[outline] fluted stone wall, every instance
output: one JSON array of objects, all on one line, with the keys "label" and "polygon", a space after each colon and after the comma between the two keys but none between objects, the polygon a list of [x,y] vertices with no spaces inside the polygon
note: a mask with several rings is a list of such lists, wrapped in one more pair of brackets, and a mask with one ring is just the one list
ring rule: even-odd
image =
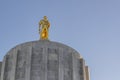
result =
[{"label": "fluted stone wall", "polygon": [[26,42],[28,43],[21,44],[11,49],[4,58],[2,65],[1,74],[1,80],[86,80],[85,71],[85,64],[84,60],[83,60],[78,52],[73,49],[72,48],[60,43],[49,41],[39,40],[41,41]]}]

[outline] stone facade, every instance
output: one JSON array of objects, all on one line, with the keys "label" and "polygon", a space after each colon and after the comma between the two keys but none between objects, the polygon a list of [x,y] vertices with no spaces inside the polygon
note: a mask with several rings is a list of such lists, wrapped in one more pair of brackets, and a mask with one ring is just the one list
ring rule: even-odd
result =
[{"label": "stone facade", "polygon": [[1,80],[87,80],[86,75],[85,62],[81,57],[79,53],[70,47],[60,43],[56,42],[54,42],[46,40],[39,40],[41,41],[26,42],[28,43],[21,44],[11,49],[4,58],[3,62],[2,63],[2,69],[0,63],[1,73]]}]

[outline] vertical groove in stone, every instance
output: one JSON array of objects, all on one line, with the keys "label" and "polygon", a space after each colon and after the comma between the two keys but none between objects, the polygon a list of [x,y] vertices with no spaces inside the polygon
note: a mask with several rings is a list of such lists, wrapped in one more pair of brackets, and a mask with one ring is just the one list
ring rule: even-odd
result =
[{"label": "vertical groove in stone", "polygon": [[13,54],[13,60],[12,61],[13,65],[11,75],[12,73],[11,77],[11,80],[15,80],[16,68],[17,64],[16,66],[17,62],[17,50],[15,48],[13,51],[14,56]]},{"label": "vertical groove in stone", "polygon": [[6,55],[5,60],[5,64],[4,73],[3,77],[4,75],[3,80],[8,80],[6,79],[8,75],[7,76],[7,72],[8,60],[8,55]]},{"label": "vertical groove in stone", "polygon": [[74,52],[73,55],[73,80],[81,80],[80,77],[80,70],[81,72],[80,68],[81,64],[80,66],[80,56],[76,55],[75,54]]},{"label": "vertical groove in stone", "polygon": [[44,76],[43,78],[44,74],[44,67],[43,54],[43,48],[35,48],[33,47],[32,53],[31,66],[31,80],[44,80]]},{"label": "vertical groove in stone", "polygon": [[74,55],[72,53],[73,59],[72,58],[73,62],[73,80],[77,80],[77,78],[76,75],[77,77],[76,70],[76,60],[74,59]]},{"label": "vertical groove in stone", "polygon": [[80,80],[84,80],[83,71],[83,59],[80,59]]},{"label": "vertical groove in stone", "polygon": [[13,66],[12,61],[12,55],[6,55],[5,68],[4,76],[3,80],[11,80],[9,79],[13,76],[11,76],[12,64]]},{"label": "vertical groove in stone", "polygon": [[31,62],[30,67],[30,80],[32,80],[32,58],[33,52],[33,48],[32,46],[31,54],[30,59],[31,57],[30,64]]},{"label": "vertical groove in stone", "polygon": [[66,52],[65,50],[63,58],[64,63],[63,61],[64,67],[64,80],[72,80],[73,79],[72,72],[73,74],[72,63],[72,53],[67,52],[69,51]]},{"label": "vertical groove in stone", "polygon": [[73,80],[73,57],[72,52],[70,52],[71,56],[71,80]]},{"label": "vertical groove in stone", "polygon": [[47,65],[48,57],[47,49],[49,49],[44,47],[44,53],[43,51],[44,57],[44,62],[45,74],[44,80],[49,80],[47,78],[48,74],[47,71],[48,71],[47,67],[48,63]]},{"label": "vertical groove in stone", "polygon": [[5,56],[2,63],[1,72],[1,80],[5,80],[4,79],[5,68],[6,60],[6,56]]},{"label": "vertical groove in stone", "polygon": [[85,62],[83,58],[83,74],[84,80],[86,80],[86,76],[85,67]]},{"label": "vertical groove in stone", "polygon": [[70,51],[71,55],[71,64],[72,64],[71,69],[71,73],[72,77],[71,75],[71,80],[74,80],[73,75],[73,53],[71,52]]},{"label": "vertical groove in stone", "polygon": [[59,48],[59,79],[57,80],[63,80],[63,76],[64,78],[63,74],[64,70],[63,72],[63,49]]},{"label": "vertical groove in stone", "polygon": [[48,55],[47,68],[48,69],[47,74],[48,72],[47,78],[48,76],[48,80],[58,80],[59,75],[58,77],[59,74],[58,71],[59,73],[59,57],[58,50],[54,48],[55,49],[51,48],[48,48],[48,53],[47,51]]},{"label": "vertical groove in stone", "polygon": [[81,63],[80,68],[80,76],[81,80],[86,80],[85,69],[85,63],[83,59],[80,59],[80,65]]},{"label": "vertical groove in stone", "polygon": [[18,58],[19,50],[17,50],[16,62],[16,63],[15,67],[16,66],[15,70],[16,68],[15,72],[16,70],[15,74],[16,72],[15,76],[15,80],[16,80],[17,74],[17,63],[18,65],[17,61],[18,63]]},{"label": "vertical groove in stone", "polygon": [[23,50],[22,52],[22,50],[18,50],[17,54],[18,52],[17,57],[16,71],[15,80],[25,80],[25,75],[26,71],[25,73],[26,67],[26,54],[27,52]]},{"label": "vertical groove in stone", "polygon": [[77,76],[76,74],[78,80],[81,80],[81,75],[80,77],[82,69],[81,66],[80,56],[77,60],[76,65],[77,63],[77,68],[76,70],[77,74],[76,72]]},{"label": "vertical groove in stone", "polygon": [[24,80],[30,80],[31,72],[31,61],[32,51],[32,47],[30,47],[32,46],[28,47],[28,52],[26,58],[27,58],[26,61],[26,68],[27,66],[26,71],[26,78],[25,76],[26,79]]}]

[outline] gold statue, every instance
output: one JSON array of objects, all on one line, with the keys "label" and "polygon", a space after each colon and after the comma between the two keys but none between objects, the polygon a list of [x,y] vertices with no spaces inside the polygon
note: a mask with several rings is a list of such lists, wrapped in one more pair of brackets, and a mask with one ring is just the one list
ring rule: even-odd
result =
[{"label": "gold statue", "polygon": [[45,15],[41,21],[40,19],[39,25],[39,29],[40,39],[43,40],[48,40],[49,30],[50,24],[46,16]]}]

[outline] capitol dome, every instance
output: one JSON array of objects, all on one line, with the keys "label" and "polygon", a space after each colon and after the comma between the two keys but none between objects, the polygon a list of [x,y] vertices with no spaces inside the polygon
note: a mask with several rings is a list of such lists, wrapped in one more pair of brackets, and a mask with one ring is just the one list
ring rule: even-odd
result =
[{"label": "capitol dome", "polygon": [[70,47],[60,43],[47,40],[38,40],[40,41],[36,41],[28,42],[18,45],[10,50],[5,56],[3,61],[2,63],[1,76],[1,80],[85,80],[85,65],[84,61],[81,57],[79,53],[77,51]]}]

